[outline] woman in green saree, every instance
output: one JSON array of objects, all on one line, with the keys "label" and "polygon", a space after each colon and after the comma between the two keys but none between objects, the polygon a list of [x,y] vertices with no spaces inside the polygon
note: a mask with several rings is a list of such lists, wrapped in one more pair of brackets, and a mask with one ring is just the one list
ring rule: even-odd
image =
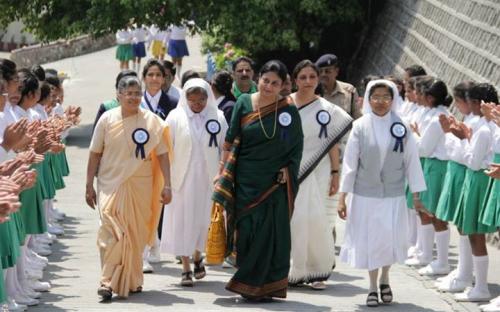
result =
[{"label": "woman in green saree", "polygon": [[283,63],[274,60],[268,62],[262,67],[258,84],[259,93],[242,95],[235,104],[229,130],[226,137],[224,159],[213,197],[214,201],[224,206],[227,213],[228,252],[236,253],[236,266],[238,270],[227,285],[226,289],[250,299],[273,298],[271,297],[285,298],[290,264],[291,234],[289,221],[293,212],[293,205],[298,188],[297,180],[303,145],[303,136],[300,117],[297,109],[289,97],[285,98],[278,95],[286,78],[287,70]]}]

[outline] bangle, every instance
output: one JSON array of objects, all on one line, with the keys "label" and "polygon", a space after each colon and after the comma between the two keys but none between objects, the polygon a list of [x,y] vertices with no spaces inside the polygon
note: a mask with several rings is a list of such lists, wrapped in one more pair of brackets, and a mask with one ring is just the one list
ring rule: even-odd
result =
[{"label": "bangle", "polygon": [[164,190],[165,189],[171,190],[171,186],[164,186]]},{"label": "bangle", "polygon": [[339,172],[339,170],[331,170],[330,174],[331,172],[331,175],[338,174]]}]

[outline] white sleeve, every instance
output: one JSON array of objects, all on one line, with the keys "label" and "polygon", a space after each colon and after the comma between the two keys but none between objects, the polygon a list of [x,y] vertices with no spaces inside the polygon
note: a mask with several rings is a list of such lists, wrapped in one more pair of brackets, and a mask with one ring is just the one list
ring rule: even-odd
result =
[{"label": "white sleeve", "polygon": [[463,153],[460,139],[459,139],[452,134],[448,133],[445,138],[445,146],[447,155],[449,159],[456,162],[464,165]]},{"label": "white sleeve", "polygon": [[433,153],[441,139],[444,135],[444,133],[438,119],[433,118],[429,125],[422,134],[422,136],[417,141],[418,148],[418,152],[421,157],[430,157]]},{"label": "white sleeve", "polygon": [[169,128],[169,132],[170,140],[173,148],[175,145],[175,133],[174,131],[176,127],[176,121],[174,117],[175,114],[170,113],[167,117],[165,121],[166,126]]},{"label": "white sleeve", "polygon": [[2,147],[4,146],[0,146],[0,164],[9,159],[9,153]]},{"label": "white sleeve", "polygon": [[346,147],[343,158],[341,182],[339,192],[353,193],[354,186],[358,168],[360,154],[359,139],[358,133],[360,128],[355,125],[349,135],[347,142]]},{"label": "white sleeve", "polygon": [[222,153],[222,148],[225,142],[225,139],[227,131],[229,127],[225,118],[223,112],[219,111],[218,113],[219,117],[219,121],[221,125],[221,132],[219,135],[219,141],[217,142],[219,147],[219,149]]},{"label": "white sleeve", "polygon": [[426,185],[419,157],[417,146],[415,139],[413,135],[409,135],[405,148],[404,157],[405,171],[406,178],[410,189],[412,193],[426,191]]},{"label": "white sleeve", "polygon": [[464,157],[464,162],[466,166],[475,171],[480,170],[485,158],[489,152],[491,148],[491,142],[492,138],[489,131],[484,131],[483,129],[479,129],[479,131],[476,135],[472,137],[470,143],[467,139],[461,140]]}]

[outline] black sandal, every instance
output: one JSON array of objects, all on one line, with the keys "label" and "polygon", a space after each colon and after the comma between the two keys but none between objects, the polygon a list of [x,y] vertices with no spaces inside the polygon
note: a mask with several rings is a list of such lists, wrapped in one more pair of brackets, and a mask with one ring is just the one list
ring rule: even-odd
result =
[{"label": "black sandal", "polygon": [[193,272],[191,271],[187,271],[189,272],[184,272],[182,273],[181,286],[188,287],[192,287],[193,285],[193,281],[192,276]]},{"label": "black sandal", "polygon": [[112,289],[103,285],[102,285],[98,288],[97,293],[101,297],[103,301],[108,301],[112,299]]},{"label": "black sandal", "polygon": [[203,278],[206,276],[206,272],[205,267],[202,262],[204,258],[202,257],[197,261],[193,261],[194,265],[194,278],[198,280]]},{"label": "black sandal", "polygon": [[386,284],[381,284],[379,285],[380,293],[380,297],[383,303],[391,303],[393,300],[393,294],[390,285]]},{"label": "black sandal", "polygon": [[367,298],[366,301],[366,305],[369,307],[378,307],[379,303],[378,298],[378,293],[376,292],[372,292],[370,293],[369,293]]}]

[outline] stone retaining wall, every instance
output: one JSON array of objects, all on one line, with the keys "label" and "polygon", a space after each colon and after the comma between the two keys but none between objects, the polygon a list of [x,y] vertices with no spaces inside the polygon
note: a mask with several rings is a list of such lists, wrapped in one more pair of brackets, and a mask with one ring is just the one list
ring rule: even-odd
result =
[{"label": "stone retaining wall", "polygon": [[55,61],[61,59],[80,55],[108,48],[115,45],[115,37],[113,33],[96,39],[86,35],[81,36],[74,39],[66,40],[60,40],[46,44],[39,44],[14,50],[11,53],[11,59],[16,63],[19,68],[24,67],[29,67],[35,64],[43,64]]},{"label": "stone retaining wall", "polygon": [[362,65],[354,75],[354,79],[358,80],[365,75],[371,73],[387,74],[394,73],[402,74],[405,67],[414,64],[420,64],[431,74],[444,79],[450,87],[464,80],[469,80],[489,82],[497,86],[500,86],[500,3],[484,0],[388,0],[386,6],[378,18],[373,32],[368,40],[361,58]]}]

